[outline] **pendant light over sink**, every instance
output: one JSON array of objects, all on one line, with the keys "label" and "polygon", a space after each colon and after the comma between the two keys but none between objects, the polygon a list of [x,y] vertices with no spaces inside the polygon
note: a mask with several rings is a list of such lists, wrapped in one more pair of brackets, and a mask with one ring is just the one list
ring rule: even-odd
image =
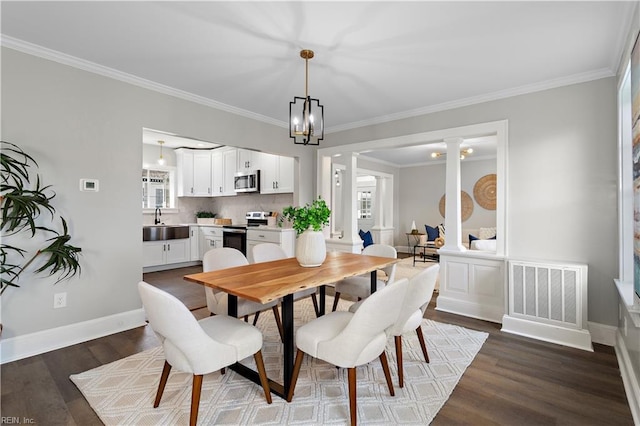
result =
[{"label": "pendant light over sink", "polygon": [[167,163],[166,162],[163,156],[163,145],[165,142],[161,140],[157,141],[160,145],[160,156],[158,160],[158,164],[162,166],[163,166]]},{"label": "pendant light over sink", "polygon": [[314,57],[314,52],[311,50],[300,50],[300,55],[305,61],[305,97],[294,97],[294,101],[290,102],[290,137],[294,139],[294,144],[313,145],[319,145],[319,141],[323,139],[324,135],[324,119],[323,108],[318,99],[311,98],[308,93],[308,61]]}]

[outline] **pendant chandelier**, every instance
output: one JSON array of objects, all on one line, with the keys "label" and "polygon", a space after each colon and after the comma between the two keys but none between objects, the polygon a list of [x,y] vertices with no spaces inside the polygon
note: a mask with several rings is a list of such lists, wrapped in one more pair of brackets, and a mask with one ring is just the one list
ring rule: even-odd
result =
[{"label": "pendant chandelier", "polygon": [[301,50],[300,55],[305,61],[305,97],[300,97],[296,96],[290,104],[290,137],[294,139],[294,144],[311,145],[319,145],[319,141],[323,139],[324,135],[324,119],[323,108],[318,99],[309,97],[308,88],[308,61],[315,56],[313,50]]},{"label": "pendant chandelier", "polygon": [[159,140],[158,143],[160,146],[160,156],[158,160],[158,164],[161,165],[165,165],[166,163],[166,162],[163,156],[163,151],[162,149],[163,145],[165,142],[161,140]]}]

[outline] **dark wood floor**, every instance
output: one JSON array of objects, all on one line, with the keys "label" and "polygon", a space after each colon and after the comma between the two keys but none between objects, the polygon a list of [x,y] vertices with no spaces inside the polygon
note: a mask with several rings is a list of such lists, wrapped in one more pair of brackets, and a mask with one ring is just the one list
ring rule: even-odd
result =
[{"label": "dark wood floor", "polygon": [[[432,424],[439,425],[632,425],[633,421],[626,398],[614,350],[608,346],[596,345],[593,353],[538,341],[501,332],[497,324],[435,311],[435,297],[425,316],[433,320],[454,324],[489,333],[489,337]],[[100,421],[71,381],[69,376],[125,357],[158,345],[155,335],[147,326],[135,329],[21,360],[1,366],[1,416],[32,420],[32,424],[47,425],[101,425]],[[145,274],[144,279],[174,294],[186,303],[199,319],[207,315],[203,287],[183,281],[182,275],[200,271],[197,267],[164,272]]]}]

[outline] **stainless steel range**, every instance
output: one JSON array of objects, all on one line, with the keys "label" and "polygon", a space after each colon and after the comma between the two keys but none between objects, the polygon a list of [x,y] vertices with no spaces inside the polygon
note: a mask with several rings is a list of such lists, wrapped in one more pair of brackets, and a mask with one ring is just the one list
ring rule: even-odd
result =
[{"label": "stainless steel range", "polygon": [[250,227],[268,224],[268,218],[271,212],[259,212],[247,212],[245,216],[246,224],[230,225],[223,225],[223,247],[232,247],[242,252],[246,257],[246,233],[247,227]]}]

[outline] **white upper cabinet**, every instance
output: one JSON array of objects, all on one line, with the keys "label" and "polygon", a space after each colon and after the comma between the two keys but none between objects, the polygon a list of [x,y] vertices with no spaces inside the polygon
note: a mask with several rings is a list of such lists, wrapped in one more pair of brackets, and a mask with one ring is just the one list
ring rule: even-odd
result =
[{"label": "white upper cabinet", "polygon": [[243,149],[237,149],[237,172],[243,172],[252,171],[261,169],[261,159],[262,153],[255,151]]},{"label": "white upper cabinet", "polygon": [[223,152],[219,149],[213,151],[211,156],[212,170],[212,196],[220,196],[224,195],[224,167]]},{"label": "white upper cabinet", "polygon": [[261,193],[290,193],[294,191],[294,160],[292,157],[280,156],[271,154],[261,153]]},{"label": "white upper cabinet", "polygon": [[233,181],[236,170],[236,164],[237,160],[236,149],[232,148],[220,148],[212,151],[211,160],[212,173],[211,176],[211,185],[213,189],[212,196],[232,196],[236,195],[234,188],[234,181]]},{"label": "white upper cabinet", "polygon": [[222,152],[223,158],[223,192],[221,195],[231,196],[229,195],[236,195],[234,187],[234,178],[237,168],[237,149],[230,149]]},{"label": "white upper cabinet", "polygon": [[234,180],[236,172],[244,172],[260,170],[260,192],[268,194],[283,193],[291,193],[294,189],[294,158],[281,156],[243,149],[224,147],[212,150],[197,150],[182,148],[175,150],[177,163],[177,179],[178,185],[177,196],[204,197],[235,196]]},{"label": "white upper cabinet", "polygon": [[177,163],[178,179],[178,196],[211,196],[211,155],[209,151],[182,149],[175,150]]},{"label": "white upper cabinet", "polygon": [[193,158],[193,154],[192,150],[179,149],[175,150],[177,165],[177,170],[178,174],[177,179],[178,183],[177,194],[179,196],[193,196],[194,178],[194,173],[193,169],[194,165]]},{"label": "white upper cabinet", "polygon": [[194,196],[212,196],[211,179],[211,151],[194,151],[193,164],[194,182],[193,186],[194,190]]}]

